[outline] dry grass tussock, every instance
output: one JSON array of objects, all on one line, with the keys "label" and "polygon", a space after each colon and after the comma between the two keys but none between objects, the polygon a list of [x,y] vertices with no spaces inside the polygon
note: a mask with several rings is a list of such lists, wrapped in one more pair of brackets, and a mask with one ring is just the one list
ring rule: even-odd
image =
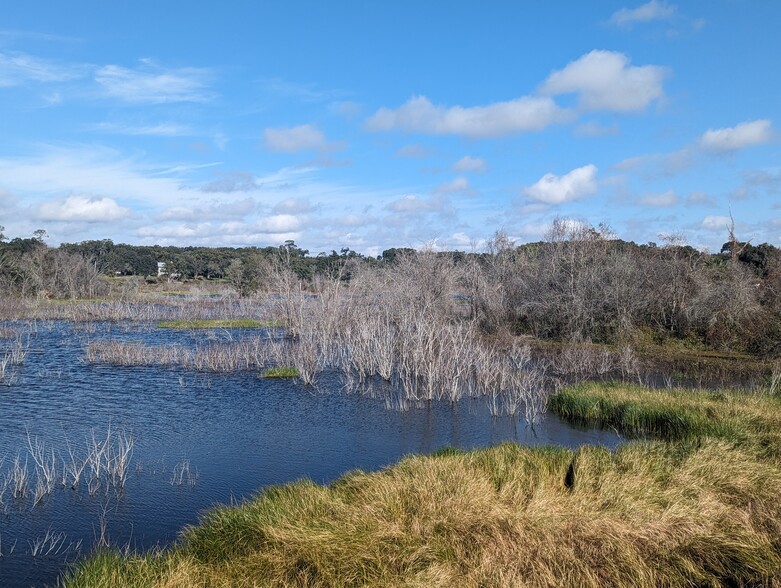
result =
[{"label": "dry grass tussock", "polygon": [[[575,586],[781,586],[781,462],[776,451],[766,451],[768,445],[781,446],[778,438],[763,436],[781,412],[777,399],[753,395],[741,403],[729,393],[709,398],[695,394],[685,401],[689,411],[702,406],[713,423],[728,423],[675,442],[648,441],[628,443],[614,452],[590,445],[575,451],[559,448],[528,448],[510,444],[464,453],[449,449],[428,457],[412,456],[379,473],[351,472],[327,488],[305,481],[269,489],[239,507],[220,507],[207,513],[200,524],[185,531],[178,546],[149,555],[102,552],[85,563],[63,582],[68,588],[105,586]],[[673,392],[660,393],[614,386],[616,404],[649,393],[648,402],[679,409]],[[609,398],[611,386],[576,387],[582,396]],[[724,409],[707,412],[710,401],[724,403]]]}]

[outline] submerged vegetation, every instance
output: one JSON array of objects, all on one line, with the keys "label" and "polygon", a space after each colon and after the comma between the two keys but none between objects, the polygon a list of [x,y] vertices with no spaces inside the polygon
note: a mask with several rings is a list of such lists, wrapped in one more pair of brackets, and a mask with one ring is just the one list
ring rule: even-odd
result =
[{"label": "submerged vegetation", "polygon": [[267,489],[245,504],[209,510],[198,526],[187,529],[176,547],[144,555],[103,551],[81,564],[65,581],[65,586],[312,586],[693,586],[777,585],[781,580],[781,501],[780,402],[776,397],[729,392],[654,391],[632,386],[592,384],[565,389],[553,399],[552,408],[568,420],[614,426],[621,432],[648,435],[648,440],[629,443],[614,451],[588,446],[574,451],[560,448],[525,448],[512,443],[465,453],[451,449],[431,456],[412,456],[378,473],[350,472],[327,488],[305,481]]},{"label": "submerged vegetation", "polygon": [[158,328],[185,329],[249,329],[272,328],[284,326],[282,322],[277,320],[267,320],[263,321],[255,319],[180,319],[182,320],[161,321],[157,324]]}]

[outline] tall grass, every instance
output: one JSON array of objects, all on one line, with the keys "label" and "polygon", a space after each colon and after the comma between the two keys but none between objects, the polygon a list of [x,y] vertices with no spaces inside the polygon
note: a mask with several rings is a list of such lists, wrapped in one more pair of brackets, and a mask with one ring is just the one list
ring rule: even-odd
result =
[{"label": "tall grass", "polygon": [[621,383],[588,383],[564,389],[551,399],[550,409],[567,421],[583,425],[614,429],[633,437],[649,437],[672,441],[712,438],[726,440],[755,448],[767,456],[781,458],[781,398],[776,395],[735,391],[709,391],[677,389],[654,390]]},{"label": "tall grass", "polygon": [[100,586],[468,586],[769,586],[781,581],[781,546],[777,540],[781,517],[781,469],[725,443],[713,441],[698,445],[673,446],[658,442],[630,444],[613,453],[594,446],[575,451],[553,448],[530,449],[510,444],[463,454],[452,451],[433,456],[407,458],[392,468],[373,474],[351,472],[327,488],[306,481],[269,489],[239,507],[220,507],[207,513],[199,526],[189,528],[176,548],[147,555],[100,552],[76,569],[62,583],[69,588]]}]

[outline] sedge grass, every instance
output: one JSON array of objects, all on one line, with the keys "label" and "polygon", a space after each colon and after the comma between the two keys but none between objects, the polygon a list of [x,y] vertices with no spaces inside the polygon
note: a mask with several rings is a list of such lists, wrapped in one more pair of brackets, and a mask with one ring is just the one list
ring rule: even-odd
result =
[{"label": "sedge grass", "polygon": [[566,389],[551,404],[565,418],[620,428],[623,432],[675,440],[649,440],[626,443],[613,452],[592,445],[573,450],[552,447],[532,448],[509,444],[467,452],[447,449],[430,456],[412,456],[379,473],[350,472],[328,487],[305,481],[270,488],[240,506],[215,508],[205,514],[199,525],[186,529],[176,547],[147,554],[99,553],[75,568],[62,582],[68,588],[92,586],[468,586],[777,586],[781,584],[781,464],[769,433],[778,423],[781,407],[776,399],[768,396],[676,391],[656,392],[636,387],[595,385]]},{"label": "sedge grass", "polygon": [[292,367],[281,366],[277,366],[265,370],[259,377],[266,378],[295,378],[300,376],[299,372],[296,368]]},{"label": "sedge grass", "polygon": [[628,437],[648,437],[670,441],[678,441],[713,438],[752,447],[768,457],[781,459],[781,397],[776,395],[728,390],[715,391],[676,389],[655,390],[624,383],[587,383],[564,389],[551,399],[549,408],[563,419],[576,424],[613,429]]}]

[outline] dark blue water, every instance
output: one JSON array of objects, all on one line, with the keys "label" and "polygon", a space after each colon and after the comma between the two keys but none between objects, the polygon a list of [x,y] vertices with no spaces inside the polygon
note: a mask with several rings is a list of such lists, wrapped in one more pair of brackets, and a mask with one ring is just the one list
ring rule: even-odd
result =
[{"label": "dark blue water", "polygon": [[[124,489],[105,483],[92,495],[84,482],[75,489],[59,485],[35,507],[31,498],[35,475],[32,460],[28,458],[31,490],[26,498],[13,498],[7,489],[0,505],[0,587],[53,585],[66,566],[91,552],[103,538],[115,546],[142,549],[173,543],[184,526],[197,523],[199,514],[214,504],[245,500],[266,486],[306,478],[326,484],[351,469],[376,470],[394,462],[407,453],[427,453],[448,445],[466,449],[512,440],[527,444],[557,444],[572,447],[591,442],[614,447],[619,439],[609,432],[576,430],[550,415],[533,432],[515,417],[492,417],[484,400],[428,404],[403,411],[390,409],[381,385],[372,396],[345,393],[336,374],[323,374],[316,390],[291,380],[268,380],[249,372],[226,375],[147,367],[119,368],[85,363],[85,348],[90,339],[108,337],[143,341],[148,344],[194,344],[198,339],[257,336],[258,332],[182,332],[119,324],[72,328],[70,324],[48,322],[31,326],[7,323],[2,327],[30,331],[27,356],[10,383],[0,384],[0,460],[0,484],[17,453],[24,461],[29,437],[42,440],[61,457],[67,457],[66,446],[85,454],[87,438],[120,431],[134,438],[132,462]],[[191,476],[184,475],[181,483],[171,480],[185,463]],[[11,344],[8,339],[0,341],[0,349]]]}]

